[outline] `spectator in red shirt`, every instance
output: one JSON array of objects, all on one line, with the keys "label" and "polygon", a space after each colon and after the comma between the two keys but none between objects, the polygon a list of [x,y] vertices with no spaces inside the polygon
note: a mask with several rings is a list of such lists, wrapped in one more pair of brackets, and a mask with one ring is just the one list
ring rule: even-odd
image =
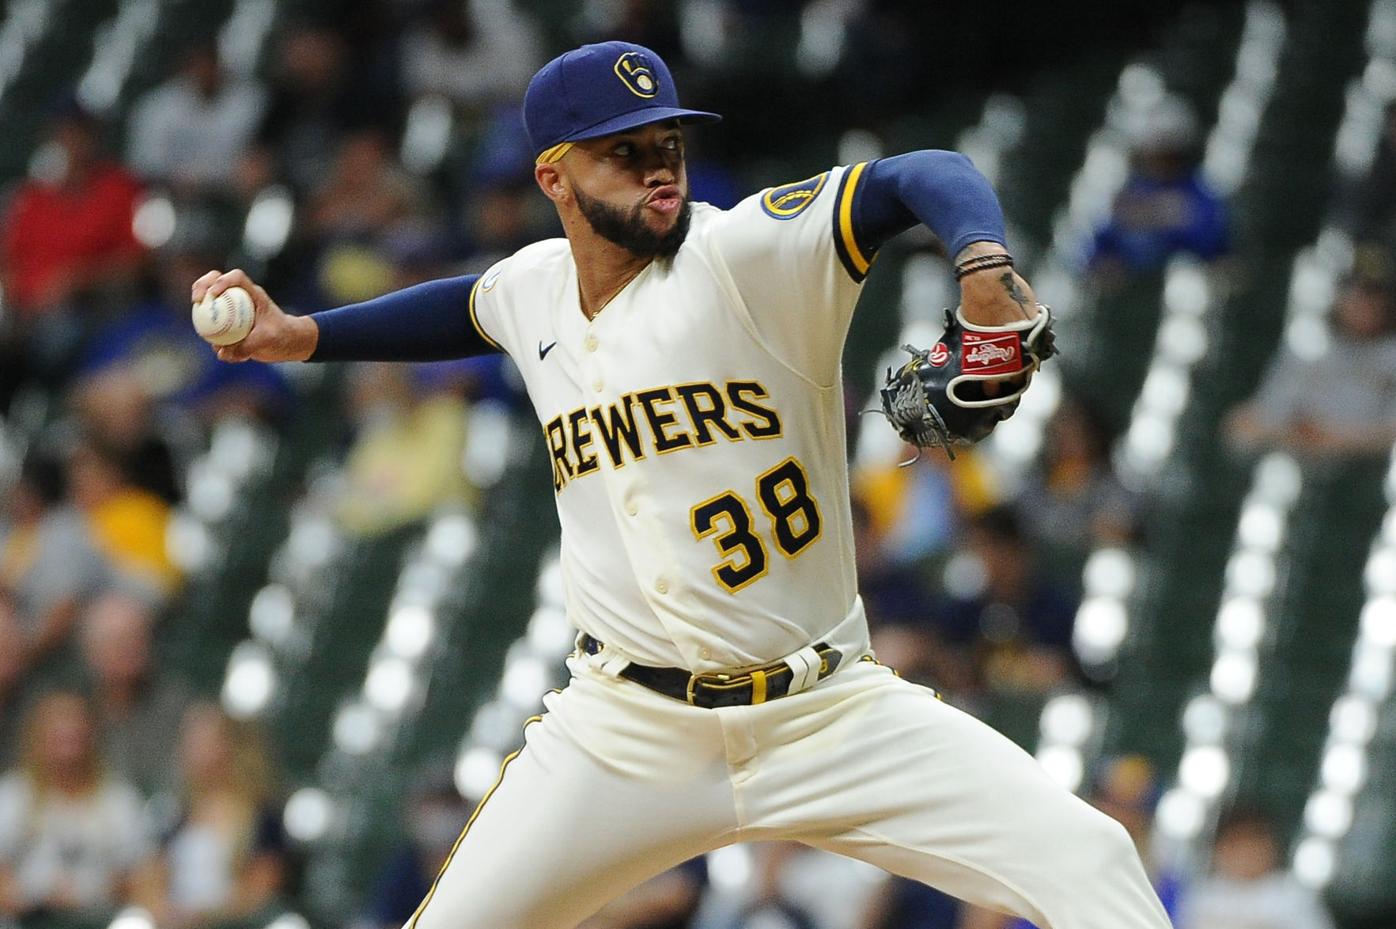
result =
[{"label": "spectator in red shirt", "polygon": [[[29,377],[60,372],[80,338],[94,298],[129,290],[145,254],[133,231],[133,218],[140,190],[136,178],[123,167],[103,156],[100,146],[101,124],[73,100],[56,112],[47,139],[36,154],[31,177],[18,188],[0,224],[0,278],[11,329],[0,345],[0,367],[22,364]],[[0,402],[5,396],[4,385],[0,387]]]}]

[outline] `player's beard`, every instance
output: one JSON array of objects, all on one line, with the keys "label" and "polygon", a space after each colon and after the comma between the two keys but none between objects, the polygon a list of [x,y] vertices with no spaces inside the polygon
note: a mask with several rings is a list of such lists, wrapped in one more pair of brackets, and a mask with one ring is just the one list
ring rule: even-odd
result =
[{"label": "player's beard", "polygon": [[672,258],[683,244],[689,230],[691,215],[691,203],[685,193],[675,224],[665,233],[657,233],[645,221],[646,202],[642,201],[628,210],[588,196],[574,185],[573,190],[579,209],[594,231],[602,237],[640,257],[651,258]]}]

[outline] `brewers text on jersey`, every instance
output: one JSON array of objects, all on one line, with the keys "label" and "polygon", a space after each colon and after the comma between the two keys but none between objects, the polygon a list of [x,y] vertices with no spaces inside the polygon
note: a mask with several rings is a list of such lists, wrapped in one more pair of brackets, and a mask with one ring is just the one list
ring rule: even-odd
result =
[{"label": "brewers text on jersey", "polygon": [[778,437],[782,433],[779,415],[773,408],[756,403],[770,395],[756,380],[739,380],[720,386],[705,382],[656,387],[625,394],[617,402],[604,406],[580,407],[549,420],[544,429],[553,463],[554,488],[560,490],[569,480],[589,474],[601,466],[603,460],[592,448],[593,442],[606,450],[605,460],[612,468],[621,468],[630,460],[643,459],[647,453],[662,454],[679,450],[714,445],[720,436],[731,442]]}]

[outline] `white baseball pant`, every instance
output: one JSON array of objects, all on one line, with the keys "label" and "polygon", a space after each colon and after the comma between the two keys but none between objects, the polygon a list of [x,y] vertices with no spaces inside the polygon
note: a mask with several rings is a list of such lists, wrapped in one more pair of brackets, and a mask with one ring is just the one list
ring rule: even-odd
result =
[{"label": "white baseball pant", "polygon": [[1170,924],[1124,828],[1049,779],[1035,760],[998,732],[871,661],[856,661],[809,690],[753,706],[699,709],[602,672],[595,658],[572,658],[572,683],[545,699],[546,712],[525,726],[525,746],[507,761],[497,784],[482,802],[407,929],[569,929],[627,890],[691,857],[745,840],[792,840],[866,861],[976,904],[1026,917],[1044,929],[1167,929]]}]

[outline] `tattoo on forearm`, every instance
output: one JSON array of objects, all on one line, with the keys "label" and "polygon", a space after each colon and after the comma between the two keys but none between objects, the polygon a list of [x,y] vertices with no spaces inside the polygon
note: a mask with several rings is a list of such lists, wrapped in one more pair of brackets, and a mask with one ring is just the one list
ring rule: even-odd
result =
[{"label": "tattoo on forearm", "polygon": [[1019,305],[1025,319],[1030,317],[1028,310],[1028,298],[1017,285],[1012,272],[1006,272],[999,278],[1008,295]]}]

